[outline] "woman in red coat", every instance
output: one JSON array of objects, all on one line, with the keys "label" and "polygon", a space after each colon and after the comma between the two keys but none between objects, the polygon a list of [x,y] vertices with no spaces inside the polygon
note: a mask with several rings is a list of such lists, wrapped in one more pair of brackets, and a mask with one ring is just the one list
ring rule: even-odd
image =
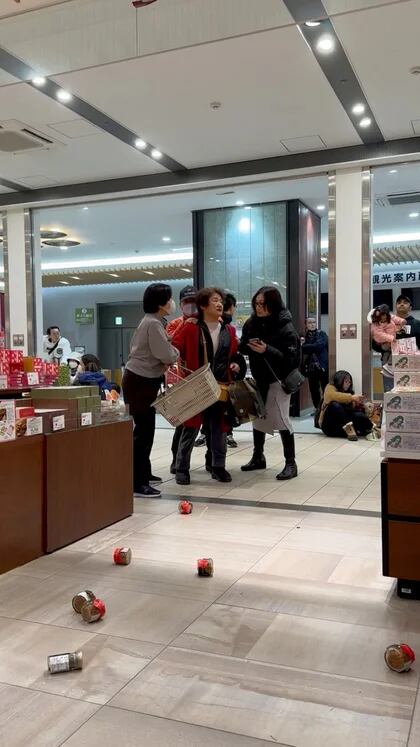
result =
[{"label": "woman in red coat", "polygon": [[[191,371],[196,370],[208,362],[217,381],[221,383],[230,383],[234,377],[244,377],[246,370],[245,360],[238,352],[238,345],[234,328],[222,321],[224,297],[223,291],[212,287],[203,289],[197,294],[196,301],[199,315],[198,322],[187,322],[177,332],[172,339],[172,343],[179,351],[184,366]],[[186,422],[178,449],[176,463],[176,483],[183,485],[190,485],[190,459],[195,440],[203,420],[210,436],[210,451],[206,456],[206,469],[211,472],[213,479],[223,482],[230,482],[232,478],[225,468],[226,458],[226,434],[231,427],[227,417],[228,403],[219,401],[209,408],[205,412]]]}]

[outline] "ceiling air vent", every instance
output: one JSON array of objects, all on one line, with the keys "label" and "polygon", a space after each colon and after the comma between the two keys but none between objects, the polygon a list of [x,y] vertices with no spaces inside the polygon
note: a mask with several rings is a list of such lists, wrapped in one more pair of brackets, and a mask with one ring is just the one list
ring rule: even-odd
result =
[{"label": "ceiling air vent", "polygon": [[409,193],[404,193],[384,195],[378,196],[375,200],[375,207],[383,207],[396,206],[420,203],[420,192],[407,192]]},{"label": "ceiling air vent", "polygon": [[49,149],[60,143],[55,140],[23,123],[16,120],[3,121],[0,125],[0,152],[18,154],[24,152],[46,149]]}]

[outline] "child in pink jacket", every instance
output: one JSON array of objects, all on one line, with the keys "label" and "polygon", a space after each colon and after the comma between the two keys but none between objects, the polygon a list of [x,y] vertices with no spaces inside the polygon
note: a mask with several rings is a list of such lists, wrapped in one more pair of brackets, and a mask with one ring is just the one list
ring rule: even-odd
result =
[{"label": "child in pink jacket", "polygon": [[371,335],[377,344],[381,345],[383,350],[391,350],[391,344],[396,338],[397,332],[406,324],[406,320],[390,313],[389,307],[385,304],[378,306],[373,310],[371,320]]}]

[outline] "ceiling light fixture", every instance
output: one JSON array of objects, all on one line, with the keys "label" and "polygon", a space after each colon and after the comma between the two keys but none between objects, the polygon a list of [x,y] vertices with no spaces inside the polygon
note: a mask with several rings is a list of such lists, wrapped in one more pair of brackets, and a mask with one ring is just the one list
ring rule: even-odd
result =
[{"label": "ceiling light fixture", "polygon": [[306,21],[304,25],[311,28],[313,27],[317,27],[319,26],[321,22],[319,21],[315,21],[311,20],[313,21]]},{"label": "ceiling light fixture", "polygon": [[56,97],[59,101],[63,103],[67,103],[71,101],[73,97],[72,96],[69,92],[63,89],[59,89],[57,92]]},{"label": "ceiling light fixture", "polygon": [[143,139],[139,138],[135,140],[135,147],[138,149],[143,150],[146,148],[147,144]]},{"label": "ceiling light fixture", "polygon": [[414,219],[414,218],[418,218],[419,216],[419,212],[412,212],[409,214],[409,218]]},{"label": "ceiling light fixture", "polygon": [[163,236],[162,239],[163,242],[168,243],[172,240],[171,239],[169,236]]},{"label": "ceiling light fixture", "polygon": [[155,273],[151,271],[143,270],[143,273],[148,275],[153,276],[155,275]]},{"label": "ceiling light fixture", "polygon": [[389,169],[389,174],[393,174],[398,173],[398,170],[396,169],[391,169],[390,171]]},{"label": "ceiling light fixture", "polygon": [[66,285],[70,285],[70,283],[66,281],[59,281],[60,284]]},{"label": "ceiling light fixture", "polygon": [[41,227],[40,232],[40,236],[42,240],[45,239],[49,239],[49,240],[66,238],[67,234],[67,233],[64,232],[57,229],[42,229]]},{"label": "ceiling light fixture", "polygon": [[89,207],[88,206],[84,206],[82,209],[85,211],[88,211],[89,209]]},{"label": "ceiling light fixture", "polygon": [[32,80],[33,85],[37,87],[43,87],[46,83],[46,78],[42,76],[35,76]]},{"label": "ceiling light fixture", "polygon": [[250,218],[243,218],[239,221],[238,225],[239,231],[242,233],[246,233],[250,231],[251,223],[249,219]]},{"label": "ceiling light fixture", "polygon": [[325,205],[321,204],[322,205],[319,205],[315,208],[319,211],[321,211],[325,210]]},{"label": "ceiling light fixture", "polygon": [[68,248],[72,247],[79,246],[81,242],[77,240],[73,239],[64,239],[58,238],[60,239],[47,239],[42,241],[43,245],[46,246],[51,247]]},{"label": "ceiling light fixture", "polygon": [[70,276],[71,279],[79,281],[81,278],[78,276]]},{"label": "ceiling light fixture", "polygon": [[162,158],[162,153],[157,149],[153,149],[151,153],[152,158],[158,160]]},{"label": "ceiling light fixture", "polygon": [[371,118],[367,117],[365,117],[361,119],[359,123],[359,126],[363,128],[366,128],[370,126],[372,121]]},{"label": "ceiling light fixture", "polygon": [[[146,264],[153,264],[157,262],[166,262],[175,260],[172,253],[161,254],[124,257],[105,258],[74,261],[70,260],[66,262],[50,262],[42,263],[41,268],[46,271],[53,270],[100,267],[104,268],[116,266]],[[191,261],[193,258],[193,251],[186,251],[177,255],[176,261]]]},{"label": "ceiling light fixture", "polygon": [[187,273],[191,274],[191,269],[189,268],[180,268],[182,271]]},{"label": "ceiling light fixture", "polygon": [[358,103],[352,107],[352,111],[355,115],[359,115],[364,113],[365,109],[366,108],[364,104],[360,103]]},{"label": "ceiling light fixture", "polygon": [[243,206],[245,204],[243,200],[237,200],[236,203],[237,206]]},{"label": "ceiling light fixture", "polygon": [[325,35],[320,38],[316,45],[318,51],[325,53],[329,53],[333,50],[335,45],[334,40],[331,36]]},{"label": "ceiling light fixture", "polygon": [[119,278],[119,275],[115,273],[106,273],[110,276],[115,278]]}]

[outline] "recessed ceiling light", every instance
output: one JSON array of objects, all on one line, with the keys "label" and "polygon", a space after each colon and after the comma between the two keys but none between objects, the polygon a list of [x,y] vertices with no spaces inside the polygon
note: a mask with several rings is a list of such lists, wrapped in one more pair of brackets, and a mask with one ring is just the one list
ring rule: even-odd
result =
[{"label": "recessed ceiling light", "polygon": [[157,149],[153,149],[151,153],[152,158],[157,159],[157,160],[161,159],[163,154]]},{"label": "recessed ceiling light", "polygon": [[70,285],[70,283],[66,281],[59,281],[60,284],[66,285]]},{"label": "recessed ceiling light", "polygon": [[319,205],[315,208],[319,211],[321,211],[325,210],[325,205],[321,205],[323,204]]},{"label": "recessed ceiling light", "polygon": [[306,21],[304,25],[311,28],[311,27],[315,27],[319,26],[321,22],[319,21]]},{"label": "recessed ceiling light", "polygon": [[238,225],[239,231],[242,233],[246,233],[250,231],[251,224],[249,218],[243,218],[239,221]]},{"label": "recessed ceiling light", "polygon": [[139,138],[135,140],[135,147],[142,150],[145,149],[147,144],[143,139]]},{"label": "recessed ceiling light", "polygon": [[171,239],[169,236],[163,236],[162,239],[163,242],[168,243],[172,240]]},{"label": "recessed ceiling light", "polygon": [[390,172],[388,173],[393,174],[398,173],[398,170],[396,169],[392,169],[388,171]]},{"label": "recessed ceiling light", "polygon": [[188,268],[180,268],[182,271],[187,273],[191,274],[191,270]]},{"label": "recessed ceiling light", "polygon": [[84,206],[83,209],[85,211],[89,210],[89,207],[88,206]]},{"label": "recessed ceiling light", "polygon": [[70,276],[71,279],[79,281],[80,279],[80,277],[78,276]]},{"label": "recessed ceiling light", "polygon": [[419,212],[412,212],[409,214],[409,218],[413,219],[419,217]]},{"label": "recessed ceiling light", "polygon": [[243,200],[237,200],[236,203],[237,206],[243,206],[245,204]]},{"label": "recessed ceiling light", "polygon": [[245,206],[245,210],[251,210],[251,206]]},{"label": "recessed ceiling light", "polygon": [[155,273],[151,271],[143,270],[143,273],[149,275],[154,276]]},{"label": "recessed ceiling light", "polygon": [[372,121],[371,118],[367,117],[365,117],[361,119],[359,123],[359,126],[363,128],[366,128],[370,126]]},{"label": "recessed ceiling light", "polygon": [[365,105],[361,103],[358,103],[352,107],[352,112],[357,115],[363,114],[365,110]]},{"label": "recessed ceiling light", "polygon": [[68,251],[68,247],[64,246],[59,246],[58,248],[62,251]]},{"label": "recessed ceiling light", "polygon": [[46,78],[42,76],[35,76],[32,80],[33,85],[34,85],[37,87],[43,87],[46,83]]},{"label": "recessed ceiling light", "polygon": [[63,103],[67,103],[71,101],[73,97],[72,96],[69,92],[63,89],[59,89],[56,95],[56,97],[59,101]]},{"label": "recessed ceiling light", "polygon": [[110,276],[115,278],[119,278],[119,275],[115,273],[106,273]]},{"label": "recessed ceiling light", "polygon": [[331,36],[327,35],[325,35],[320,38],[316,45],[316,46],[319,51],[327,53],[332,51],[333,50],[335,45],[334,40]]}]

